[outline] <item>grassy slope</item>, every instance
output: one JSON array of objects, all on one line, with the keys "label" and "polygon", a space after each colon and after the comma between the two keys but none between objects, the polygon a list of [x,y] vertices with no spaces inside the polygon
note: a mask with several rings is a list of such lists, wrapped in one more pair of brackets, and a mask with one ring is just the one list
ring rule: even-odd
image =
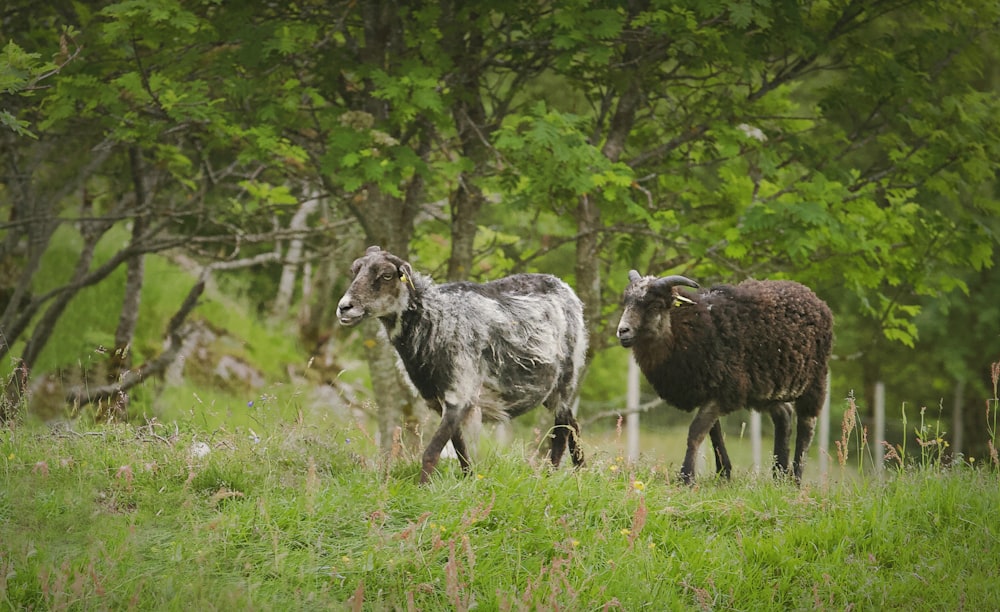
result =
[{"label": "grassy slope", "polygon": [[[172,424],[140,428],[120,426],[56,433],[29,428],[0,432],[0,609],[216,609],[326,609],[350,601],[365,609],[586,609],[618,606],[625,609],[742,609],[821,608],[994,609],[1000,606],[992,575],[1000,564],[997,512],[1000,493],[996,468],[947,472],[924,468],[878,481],[859,478],[856,468],[840,473],[845,482],[812,483],[801,491],[748,476],[748,442],[731,436],[728,445],[741,476],[728,485],[705,478],[692,490],[671,481],[683,450],[683,431],[665,435],[643,429],[645,460],[632,467],[617,459],[621,446],[611,426],[586,428],[584,439],[590,463],[586,470],[547,472],[532,445],[487,452],[477,471],[483,478],[460,479],[450,462],[430,488],[416,488],[417,466],[410,458],[383,465],[363,431],[342,429],[324,414],[311,414],[288,384],[226,392],[195,370],[181,387],[137,389],[132,410]],[[247,308],[220,295],[207,295],[195,316],[229,332],[217,348],[255,364],[271,381],[283,379],[285,365],[301,359],[301,351],[285,330],[262,327]],[[96,345],[109,343],[115,323],[105,305],[119,303],[122,278],[79,296],[39,364],[43,370],[91,363]],[[194,280],[159,258],[151,258],[139,331],[134,348],[140,361],[161,350],[163,325]],[[529,440],[532,423],[543,430],[551,423],[541,414],[519,420],[516,440]],[[204,441],[213,450],[201,459],[189,455],[192,443]],[[54,259],[51,270],[69,269]]]},{"label": "grassy slope", "polygon": [[[460,478],[450,461],[430,487],[417,488],[415,461],[379,462],[365,432],[274,420],[255,442],[245,430],[207,432],[190,426],[107,427],[80,433],[19,430],[0,433],[0,603],[11,609],[217,609],[325,609],[351,601],[360,609],[575,609],[792,609],[815,608],[995,609],[1000,603],[994,572],[1000,565],[1000,485],[996,469],[914,470],[875,480],[810,484],[801,490],[744,474],[728,485],[704,478],[694,489],[678,485],[659,464],[627,465],[612,455],[597,453],[586,470],[549,472],[533,451],[517,446],[486,453],[473,478]],[[201,459],[190,456],[191,444],[207,441],[212,451]]]}]

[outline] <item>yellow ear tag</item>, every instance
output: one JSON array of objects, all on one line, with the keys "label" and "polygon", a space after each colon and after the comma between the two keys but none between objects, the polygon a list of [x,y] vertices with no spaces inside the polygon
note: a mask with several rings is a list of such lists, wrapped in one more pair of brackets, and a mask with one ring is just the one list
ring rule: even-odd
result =
[{"label": "yellow ear tag", "polygon": [[406,283],[407,283],[407,277],[405,274],[401,274],[400,278],[401,282]]},{"label": "yellow ear tag", "polygon": [[682,306],[684,303],[683,301],[677,298],[675,298],[672,305],[674,308]]}]

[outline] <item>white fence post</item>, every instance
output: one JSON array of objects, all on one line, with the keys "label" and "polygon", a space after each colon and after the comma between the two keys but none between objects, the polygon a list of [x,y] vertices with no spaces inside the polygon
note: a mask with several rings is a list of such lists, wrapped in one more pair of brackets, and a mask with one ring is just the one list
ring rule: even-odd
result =
[{"label": "white fence post", "polygon": [[750,430],[751,448],[753,467],[754,473],[760,473],[762,462],[762,420],[761,413],[756,411],[750,411]]},{"label": "white fence post", "polygon": [[952,421],[952,456],[956,458],[963,453],[964,437],[964,421],[963,417],[964,407],[964,395],[965,379],[960,379],[956,381]]},{"label": "white fence post", "polygon": [[625,419],[626,429],[627,450],[626,455],[629,462],[637,461],[639,457],[639,425],[640,373],[639,367],[630,352],[627,380],[626,411]]},{"label": "white fence post", "polygon": [[875,471],[879,472],[883,469],[884,457],[884,448],[882,443],[885,439],[885,384],[880,380],[875,386],[874,409],[874,450],[873,454]]},{"label": "white fence post", "polygon": [[828,371],[827,390],[823,407],[820,415],[819,432],[819,469],[821,476],[827,476],[829,469],[829,463],[830,455],[829,451],[831,428],[831,392],[832,377]]}]

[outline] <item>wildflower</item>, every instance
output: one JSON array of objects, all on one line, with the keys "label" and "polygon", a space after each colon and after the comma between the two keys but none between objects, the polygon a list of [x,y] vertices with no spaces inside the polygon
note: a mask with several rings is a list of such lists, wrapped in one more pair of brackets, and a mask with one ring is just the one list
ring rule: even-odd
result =
[{"label": "wildflower", "polygon": [[345,555],[343,556],[342,557],[342,562],[346,564],[350,564],[351,562],[351,560],[349,556]]},{"label": "wildflower", "polygon": [[255,401],[251,400],[247,402],[247,406],[248,408],[252,408],[254,406],[254,402]]},{"label": "wildflower", "polygon": [[653,542],[649,542],[648,547],[648,549],[652,550],[656,548],[656,544]]},{"label": "wildflower", "polygon": [[633,488],[638,491],[643,491],[645,487],[644,483],[642,481],[636,480],[634,481],[633,482]]},{"label": "wildflower", "polygon": [[612,472],[616,472],[619,470],[619,466],[617,465],[611,465],[608,469]]},{"label": "wildflower", "polygon": [[477,480],[481,480],[485,477],[481,474],[477,474],[476,476]]},{"label": "wildflower", "polygon": [[573,539],[571,542],[572,547],[576,548],[579,547],[580,543],[580,541],[576,539]]},{"label": "wildflower", "polygon": [[631,530],[627,528],[622,528],[620,531],[621,534],[626,536],[630,536],[631,534]]}]

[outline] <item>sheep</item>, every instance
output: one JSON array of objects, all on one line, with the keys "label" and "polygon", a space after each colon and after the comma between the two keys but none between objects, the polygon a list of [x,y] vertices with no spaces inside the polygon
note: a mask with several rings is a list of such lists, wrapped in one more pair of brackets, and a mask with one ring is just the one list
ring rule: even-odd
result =
[{"label": "sheep", "polygon": [[438,284],[412,269],[410,263],[374,245],[351,265],[353,280],[336,308],[340,324],[351,327],[372,316],[380,321],[412,385],[442,419],[423,454],[420,483],[428,482],[446,444],[450,439],[464,473],[470,473],[470,459],[461,428],[473,428],[480,420],[505,422],[541,404],[555,414],[555,427],[551,436],[550,462],[557,468],[567,446],[575,466],[581,466],[585,458],[578,441],[580,430],[572,409],[586,355],[587,339],[582,303],[567,284],[553,275],[521,273],[485,283],[453,282]]},{"label": "sheep", "polygon": [[638,366],[660,397],[670,404],[687,412],[699,409],[689,429],[686,452],[680,474],[682,481],[693,484],[695,455],[706,434],[711,436],[718,473],[728,479],[732,466],[723,439],[720,417],[745,407],[770,414],[775,426],[774,473],[781,478],[789,473],[789,445],[793,413],[797,418],[795,450],[791,473],[797,483],[801,483],[804,455],[814,435],[815,424],[825,399],[828,367],[833,341],[833,318],[829,307],[808,288],[793,281],[745,281],[737,285],[718,285],[692,294],[679,289],[679,285],[699,289],[698,283],[682,276],[644,277],[632,269],[623,296],[624,310],[616,332],[621,345],[632,350]]}]

